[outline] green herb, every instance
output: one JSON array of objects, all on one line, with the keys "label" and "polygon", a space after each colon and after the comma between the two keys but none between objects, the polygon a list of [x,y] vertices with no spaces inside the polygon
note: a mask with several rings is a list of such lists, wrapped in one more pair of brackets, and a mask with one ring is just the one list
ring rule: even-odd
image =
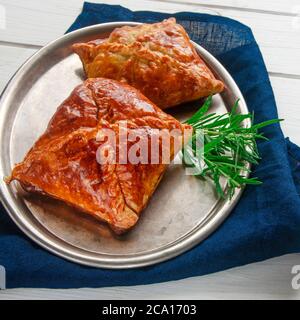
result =
[{"label": "green herb", "polygon": [[[185,165],[193,168],[193,173],[196,177],[204,179],[208,178],[213,180],[218,195],[224,198],[232,198],[236,188],[240,188],[247,184],[259,185],[263,182],[254,177],[248,178],[248,174],[251,173],[250,164],[257,164],[260,159],[256,143],[256,139],[263,139],[268,140],[263,134],[258,132],[263,127],[282,121],[282,119],[274,119],[253,125],[253,114],[240,114],[237,112],[238,102],[237,100],[230,112],[220,115],[215,113],[207,114],[212,104],[212,97],[210,96],[205,102],[203,106],[188,120],[184,123],[190,124],[194,129],[192,137],[183,151],[183,160]],[[226,191],[221,186],[221,178],[226,180],[227,185]]]}]

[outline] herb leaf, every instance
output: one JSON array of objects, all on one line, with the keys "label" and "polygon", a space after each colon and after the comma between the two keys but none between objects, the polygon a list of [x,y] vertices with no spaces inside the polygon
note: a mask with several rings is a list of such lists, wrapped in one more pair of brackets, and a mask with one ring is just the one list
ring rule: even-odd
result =
[{"label": "herb leaf", "polygon": [[[275,119],[269,120],[253,125],[254,116],[252,113],[246,114],[239,114],[237,111],[239,100],[236,101],[230,112],[220,115],[214,113],[207,114],[212,104],[212,96],[209,96],[201,108],[189,119],[185,123],[190,124],[194,130],[191,140],[194,143],[188,143],[183,150],[185,156],[183,157],[185,165],[196,169],[194,175],[198,178],[206,179],[208,177],[214,182],[216,189],[218,195],[223,198],[232,197],[236,188],[240,188],[247,184],[258,185],[263,183],[256,178],[248,178],[246,174],[251,173],[250,164],[257,164],[260,159],[256,143],[256,139],[260,139],[269,140],[262,134],[257,131],[266,126],[280,122],[283,119]],[[198,144],[194,142],[199,138],[199,130],[201,130],[201,136],[204,143],[200,150],[196,148]],[[221,178],[227,181],[227,187],[224,191],[221,186]],[[249,125],[245,125],[246,120]],[[203,166],[198,165],[203,162]],[[185,162],[187,158],[189,163]]]}]

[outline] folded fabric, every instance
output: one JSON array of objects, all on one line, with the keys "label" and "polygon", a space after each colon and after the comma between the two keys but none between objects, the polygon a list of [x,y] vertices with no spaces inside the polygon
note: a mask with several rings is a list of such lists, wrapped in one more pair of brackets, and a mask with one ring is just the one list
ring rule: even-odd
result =
[{"label": "folded fabric", "polygon": [[[200,244],[187,252],[171,260],[152,266],[127,270],[110,270],[88,267],[69,262],[46,251],[34,243],[19,231],[2,208],[0,215],[0,264],[6,268],[7,276],[7,287],[37,287],[60,288],[112,286],[119,285],[133,285],[159,282],[206,274],[288,253],[300,252],[300,148],[284,138],[279,125],[273,125],[264,129],[265,135],[271,140],[257,142],[262,159],[252,174],[265,182],[260,186],[248,186],[239,202],[227,220],[208,238]],[[68,31],[99,23],[115,21],[155,22],[174,15],[178,22],[184,26],[191,38],[209,51],[221,62],[234,78],[242,92],[250,110],[254,111],[257,122],[277,117],[276,105],[267,72],[259,49],[250,29],[241,23],[224,17],[184,12],[170,15],[156,12],[133,12],[123,7],[100,4],[85,3],[82,12]]]}]

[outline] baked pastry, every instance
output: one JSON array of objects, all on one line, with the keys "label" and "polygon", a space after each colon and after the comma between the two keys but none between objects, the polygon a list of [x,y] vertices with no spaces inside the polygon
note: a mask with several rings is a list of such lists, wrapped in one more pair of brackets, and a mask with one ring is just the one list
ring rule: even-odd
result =
[{"label": "baked pastry", "polygon": [[[166,168],[167,164],[163,162],[162,140],[158,140],[159,145],[156,164],[151,164],[149,153],[145,161],[129,162],[128,156],[136,142],[129,139],[121,140],[122,135],[127,138],[130,133],[136,133],[140,140],[144,138],[148,143],[153,136],[163,130],[169,132],[176,129],[179,134],[170,141],[170,152],[168,160],[173,159],[178,150],[175,140],[182,141],[184,129],[190,129],[190,126],[181,124],[171,116],[166,114],[135,89],[129,86],[110,79],[97,78],[87,80],[82,84],[75,88],[71,94],[59,107],[48,125],[47,129],[28,152],[23,161],[15,166],[8,181],[18,180],[26,191],[44,194],[61,200],[107,223],[118,234],[125,232],[135,225],[143,208],[145,207],[158,184]],[[121,156],[122,146],[125,142],[127,149],[124,163],[118,159],[114,161],[101,161],[101,157]],[[116,134],[115,143],[108,139],[107,130]],[[108,152],[114,145],[116,153]],[[120,132],[124,124],[128,127],[125,131]],[[142,151],[136,150],[135,155]]]},{"label": "baked pastry", "polygon": [[73,45],[73,49],[81,58],[87,78],[103,77],[117,80],[129,84],[138,89],[153,102],[162,109],[166,108],[221,92],[224,87],[223,82],[217,79],[197,53],[183,27],[177,23],[174,17],[158,23],[150,24],[143,24],[136,26],[125,26],[114,30],[107,39],[100,39],[85,43],[77,43]]}]

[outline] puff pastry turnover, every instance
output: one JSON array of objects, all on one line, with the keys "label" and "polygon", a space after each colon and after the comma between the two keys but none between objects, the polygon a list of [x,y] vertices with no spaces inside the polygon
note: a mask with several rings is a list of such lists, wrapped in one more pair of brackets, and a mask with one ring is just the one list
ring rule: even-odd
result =
[{"label": "puff pastry turnover", "polygon": [[197,53],[183,27],[177,23],[173,17],[159,23],[151,24],[142,24],[134,27],[126,26],[115,29],[107,39],[101,39],[85,43],[77,43],[73,45],[73,49],[82,60],[85,72],[88,78],[103,77],[117,80],[129,84],[138,89],[147,97],[162,109],[220,92],[224,89],[223,83],[217,79]]},{"label": "puff pastry turnover", "polygon": [[[153,129],[164,130],[170,130],[177,129],[181,132],[177,139],[182,139],[183,129],[189,129],[189,125],[183,125],[171,116],[166,114],[146,98],[136,89],[113,80],[100,78],[89,79],[74,89],[70,96],[60,105],[50,122],[46,131],[37,141],[25,157],[24,161],[16,165],[8,182],[18,180],[26,191],[44,194],[61,200],[107,223],[117,233],[123,233],[135,225],[143,208],[144,208],[159,182],[165,170],[167,165],[162,163],[161,159],[155,164],[129,163],[125,164],[111,163],[99,164],[96,158],[99,146],[106,142],[99,139],[104,129],[108,128],[119,134],[120,121],[127,121],[127,133],[131,130],[138,130],[140,136],[150,140]],[[170,160],[174,157],[177,151],[171,142]],[[115,145],[120,146],[119,139]]]}]

